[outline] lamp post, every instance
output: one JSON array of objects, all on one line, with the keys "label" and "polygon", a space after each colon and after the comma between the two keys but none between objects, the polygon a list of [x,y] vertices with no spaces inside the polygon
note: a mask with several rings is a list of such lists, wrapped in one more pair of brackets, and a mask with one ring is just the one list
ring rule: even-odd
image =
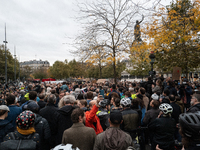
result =
[{"label": "lamp post", "polygon": [[155,61],[155,58],[154,51],[151,51],[150,55],[149,56],[150,60],[151,59],[150,65],[151,63],[151,69],[150,74],[153,80],[154,73],[153,69],[153,65]]},{"label": "lamp post", "polygon": [[5,27],[5,41],[2,42],[5,43],[5,84],[7,84],[7,51],[6,48],[7,50],[6,44],[8,43],[6,39],[6,24]]}]

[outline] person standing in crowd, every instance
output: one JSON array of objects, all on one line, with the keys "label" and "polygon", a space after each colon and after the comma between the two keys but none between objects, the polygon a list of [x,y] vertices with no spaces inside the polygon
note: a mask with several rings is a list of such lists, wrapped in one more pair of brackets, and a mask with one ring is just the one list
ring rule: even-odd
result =
[{"label": "person standing in crowd", "polygon": [[153,121],[149,123],[148,127],[151,133],[152,131],[153,133],[153,139],[151,145],[151,150],[155,150],[157,145],[159,145],[159,148],[166,150],[170,150],[174,149],[174,140],[175,142],[174,135],[176,127],[176,123],[174,119],[172,117],[171,119],[171,114],[173,110],[173,109],[169,104],[165,103],[162,104],[159,107],[160,111],[161,109],[159,116]]},{"label": "person standing in crowd", "polygon": [[55,122],[56,118],[55,117],[55,113],[56,113],[58,109],[55,105],[56,101],[56,96],[54,94],[50,94],[47,99],[47,103],[46,107],[45,107],[39,111],[39,114],[48,121],[49,126],[51,131],[51,136],[49,142],[50,140],[50,145],[52,148],[56,146],[56,142],[55,144],[56,140],[57,128],[57,123]]},{"label": "person standing in crowd", "polygon": [[[131,100],[128,98],[123,98],[122,100],[121,98],[120,104],[121,104],[123,108],[122,113],[123,121],[121,125],[120,126],[121,129],[127,132],[131,131],[131,136],[134,139],[136,136],[136,129],[137,129],[140,123],[139,116],[138,112],[130,108],[131,104]],[[135,131],[135,132],[132,132],[134,129]]]},{"label": "person standing in crowd", "polygon": [[4,137],[9,133],[14,131],[14,128],[12,124],[7,120],[4,119],[8,116],[8,112],[10,111],[8,107],[5,105],[0,105],[0,143],[2,142]]},{"label": "person standing in crowd", "polygon": [[84,126],[85,121],[85,117],[84,110],[80,109],[81,108],[78,108],[74,109],[71,115],[71,119],[73,123],[72,127],[64,131],[62,139],[62,144],[66,144],[65,145],[69,143],[73,145],[73,148],[77,147],[81,150],[93,150],[93,148],[95,140],[96,135],[94,129],[89,127]]},{"label": "person standing in crowd", "polygon": [[123,121],[122,113],[118,110],[113,110],[110,114],[110,118],[109,120],[110,126],[107,130],[103,132],[98,135],[97,136],[95,140],[94,150],[106,150],[110,149],[115,150],[126,150],[129,146],[133,146],[132,139],[130,135],[124,132],[120,129],[120,125]]},{"label": "person standing in crowd", "polygon": [[90,111],[86,111],[85,113],[86,117],[85,126],[90,127],[92,127],[94,129],[96,134],[98,134],[102,132],[103,132],[102,125],[101,127],[100,121],[96,114],[100,106],[99,104],[100,100],[100,98],[97,98],[97,100],[94,100],[90,101],[89,106],[90,107]]},{"label": "person standing in crowd", "polygon": [[[34,150],[39,150],[39,134],[37,133],[36,132],[33,126],[34,126],[35,118],[35,114],[30,111],[24,111],[16,118],[17,130],[17,131],[9,133],[5,136],[4,140],[5,141],[1,143],[0,148],[0,149],[4,150],[17,149],[21,150],[22,148],[21,148],[22,144],[19,145],[19,142],[23,143],[25,142],[26,144],[22,145],[24,146],[23,149],[24,149],[29,150],[29,149]],[[27,141],[24,141],[25,140]],[[17,142],[14,142],[15,141]]]},{"label": "person standing in crowd", "polygon": [[60,89],[66,91],[64,92],[69,92],[69,89],[66,82],[61,83],[63,84],[60,88]]},{"label": "person standing in crowd", "polygon": [[112,93],[114,93],[114,92],[118,94],[119,98],[120,96],[121,95],[117,92],[116,87],[116,85],[114,83],[112,86],[112,91],[113,92],[109,93],[108,98],[110,104],[110,102],[112,97]]},{"label": "person standing in crowd", "polygon": [[40,94],[39,97],[40,101],[39,99],[38,106],[39,104],[41,110],[43,108],[46,106],[46,102],[44,101],[45,95],[46,94]]},{"label": "person standing in crowd", "polygon": [[89,91],[87,94],[87,104],[88,106],[91,100],[92,102],[93,96],[93,92]]},{"label": "person standing in crowd", "polygon": [[51,134],[50,130],[49,125],[46,119],[42,117],[38,114],[40,106],[34,102],[29,102],[27,106],[27,110],[29,110],[33,112],[35,116],[35,119],[34,126],[37,134],[38,132],[40,139],[40,144],[39,149],[42,150],[49,150],[50,148],[49,144],[49,140],[51,136]]},{"label": "person standing in crowd", "polygon": [[148,81],[146,82],[144,86],[147,94],[147,97],[150,98],[152,94],[152,87],[153,81],[151,77],[148,77]]},{"label": "person standing in crowd", "polygon": [[141,87],[139,90],[139,94],[143,95],[142,96],[142,99],[144,103],[146,110],[148,109],[149,102],[149,98],[145,95],[146,91],[145,88]]},{"label": "person standing in crowd", "polygon": [[199,150],[200,148],[200,132],[197,131],[200,131],[200,112],[195,112],[197,113],[185,113],[180,115],[179,118],[180,129],[180,133],[182,136],[182,143],[185,150]]},{"label": "person standing in crowd", "polygon": [[72,95],[67,95],[63,97],[60,101],[58,105],[60,109],[54,114],[54,119],[56,120],[53,120],[57,123],[56,127],[57,126],[56,145],[57,145],[61,143],[63,134],[64,131],[72,126],[71,115],[72,111],[75,109],[74,104],[76,101],[74,96]]},{"label": "person standing in crowd", "polygon": [[187,112],[189,112],[193,113],[199,111],[200,111],[200,94],[193,94],[192,96],[191,103],[190,101],[191,106],[188,110]]},{"label": "person standing in crowd", "polygon": [[13,127],[16,128],[16,124],[15,122],[17,117],[22,111],[22,109],[20,107],[16,106],[15,101],[15,96],[11,94],[8,94],[7,98],[6,99],[8,107],[10,111],[8,113],[8,117],[4,120],[7,120],[12,123]]}]

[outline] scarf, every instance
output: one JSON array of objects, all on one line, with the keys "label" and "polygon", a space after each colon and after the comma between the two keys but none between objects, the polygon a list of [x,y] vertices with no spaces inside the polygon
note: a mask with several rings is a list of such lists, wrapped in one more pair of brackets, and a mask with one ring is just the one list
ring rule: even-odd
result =
[{"label": "scarf", "polygon": [[18,127],[17,126],[17,130],[20,134],[25,135],[29,135],[36,132],[34,128],[35,127],[31,127],[28,129],[27,130],[21,129]]}]

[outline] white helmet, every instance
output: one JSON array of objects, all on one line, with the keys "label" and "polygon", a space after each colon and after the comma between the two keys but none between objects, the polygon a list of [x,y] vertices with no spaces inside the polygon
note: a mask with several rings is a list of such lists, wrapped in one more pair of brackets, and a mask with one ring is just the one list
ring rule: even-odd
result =
[{"label": "white helmet", "polygon": [[164,103],[160,105],[159,108],[164,114],[172,113],[173,111],[173,110],[172,106],[166,103]]},{"label": "white helmet", "polygon": [[121,99],[120,103],[121,105],[127,107],[125,106],[130,106],[131,104],[131,100],[128,98],[125,98]]},{"label": "white helmet", "polygon": [[65,145],[62,144],[58,145],[54,148],[50,150],[81,150],[78,148],[72,148],[72,144],[69,144]]}]

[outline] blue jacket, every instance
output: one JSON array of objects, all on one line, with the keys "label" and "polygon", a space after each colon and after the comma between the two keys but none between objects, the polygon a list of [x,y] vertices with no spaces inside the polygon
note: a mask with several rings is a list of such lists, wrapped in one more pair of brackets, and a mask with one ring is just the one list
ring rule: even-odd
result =
[{"label": "blue jacket", "polygon": [[14,127],[13,126],[8,120],[4,120],[0,119],[0,143],[3,142],[3,138],[9,133],[14,131]]},{"label": "blue jacket", "polygon": [[68,93],[69,89],[68,86],[65,84],[60,87],[62,91],[63,90],[66,90]]},{"label": "blue jacket", "polygon": [[10,105],[9,107],[8,105],[10,112],[8,112],[8,117],[4,120],[7,120],[12,123],[13,127],[16,128],[16,119],[21,112],[22,112],[22,108],[15,105]]}]

